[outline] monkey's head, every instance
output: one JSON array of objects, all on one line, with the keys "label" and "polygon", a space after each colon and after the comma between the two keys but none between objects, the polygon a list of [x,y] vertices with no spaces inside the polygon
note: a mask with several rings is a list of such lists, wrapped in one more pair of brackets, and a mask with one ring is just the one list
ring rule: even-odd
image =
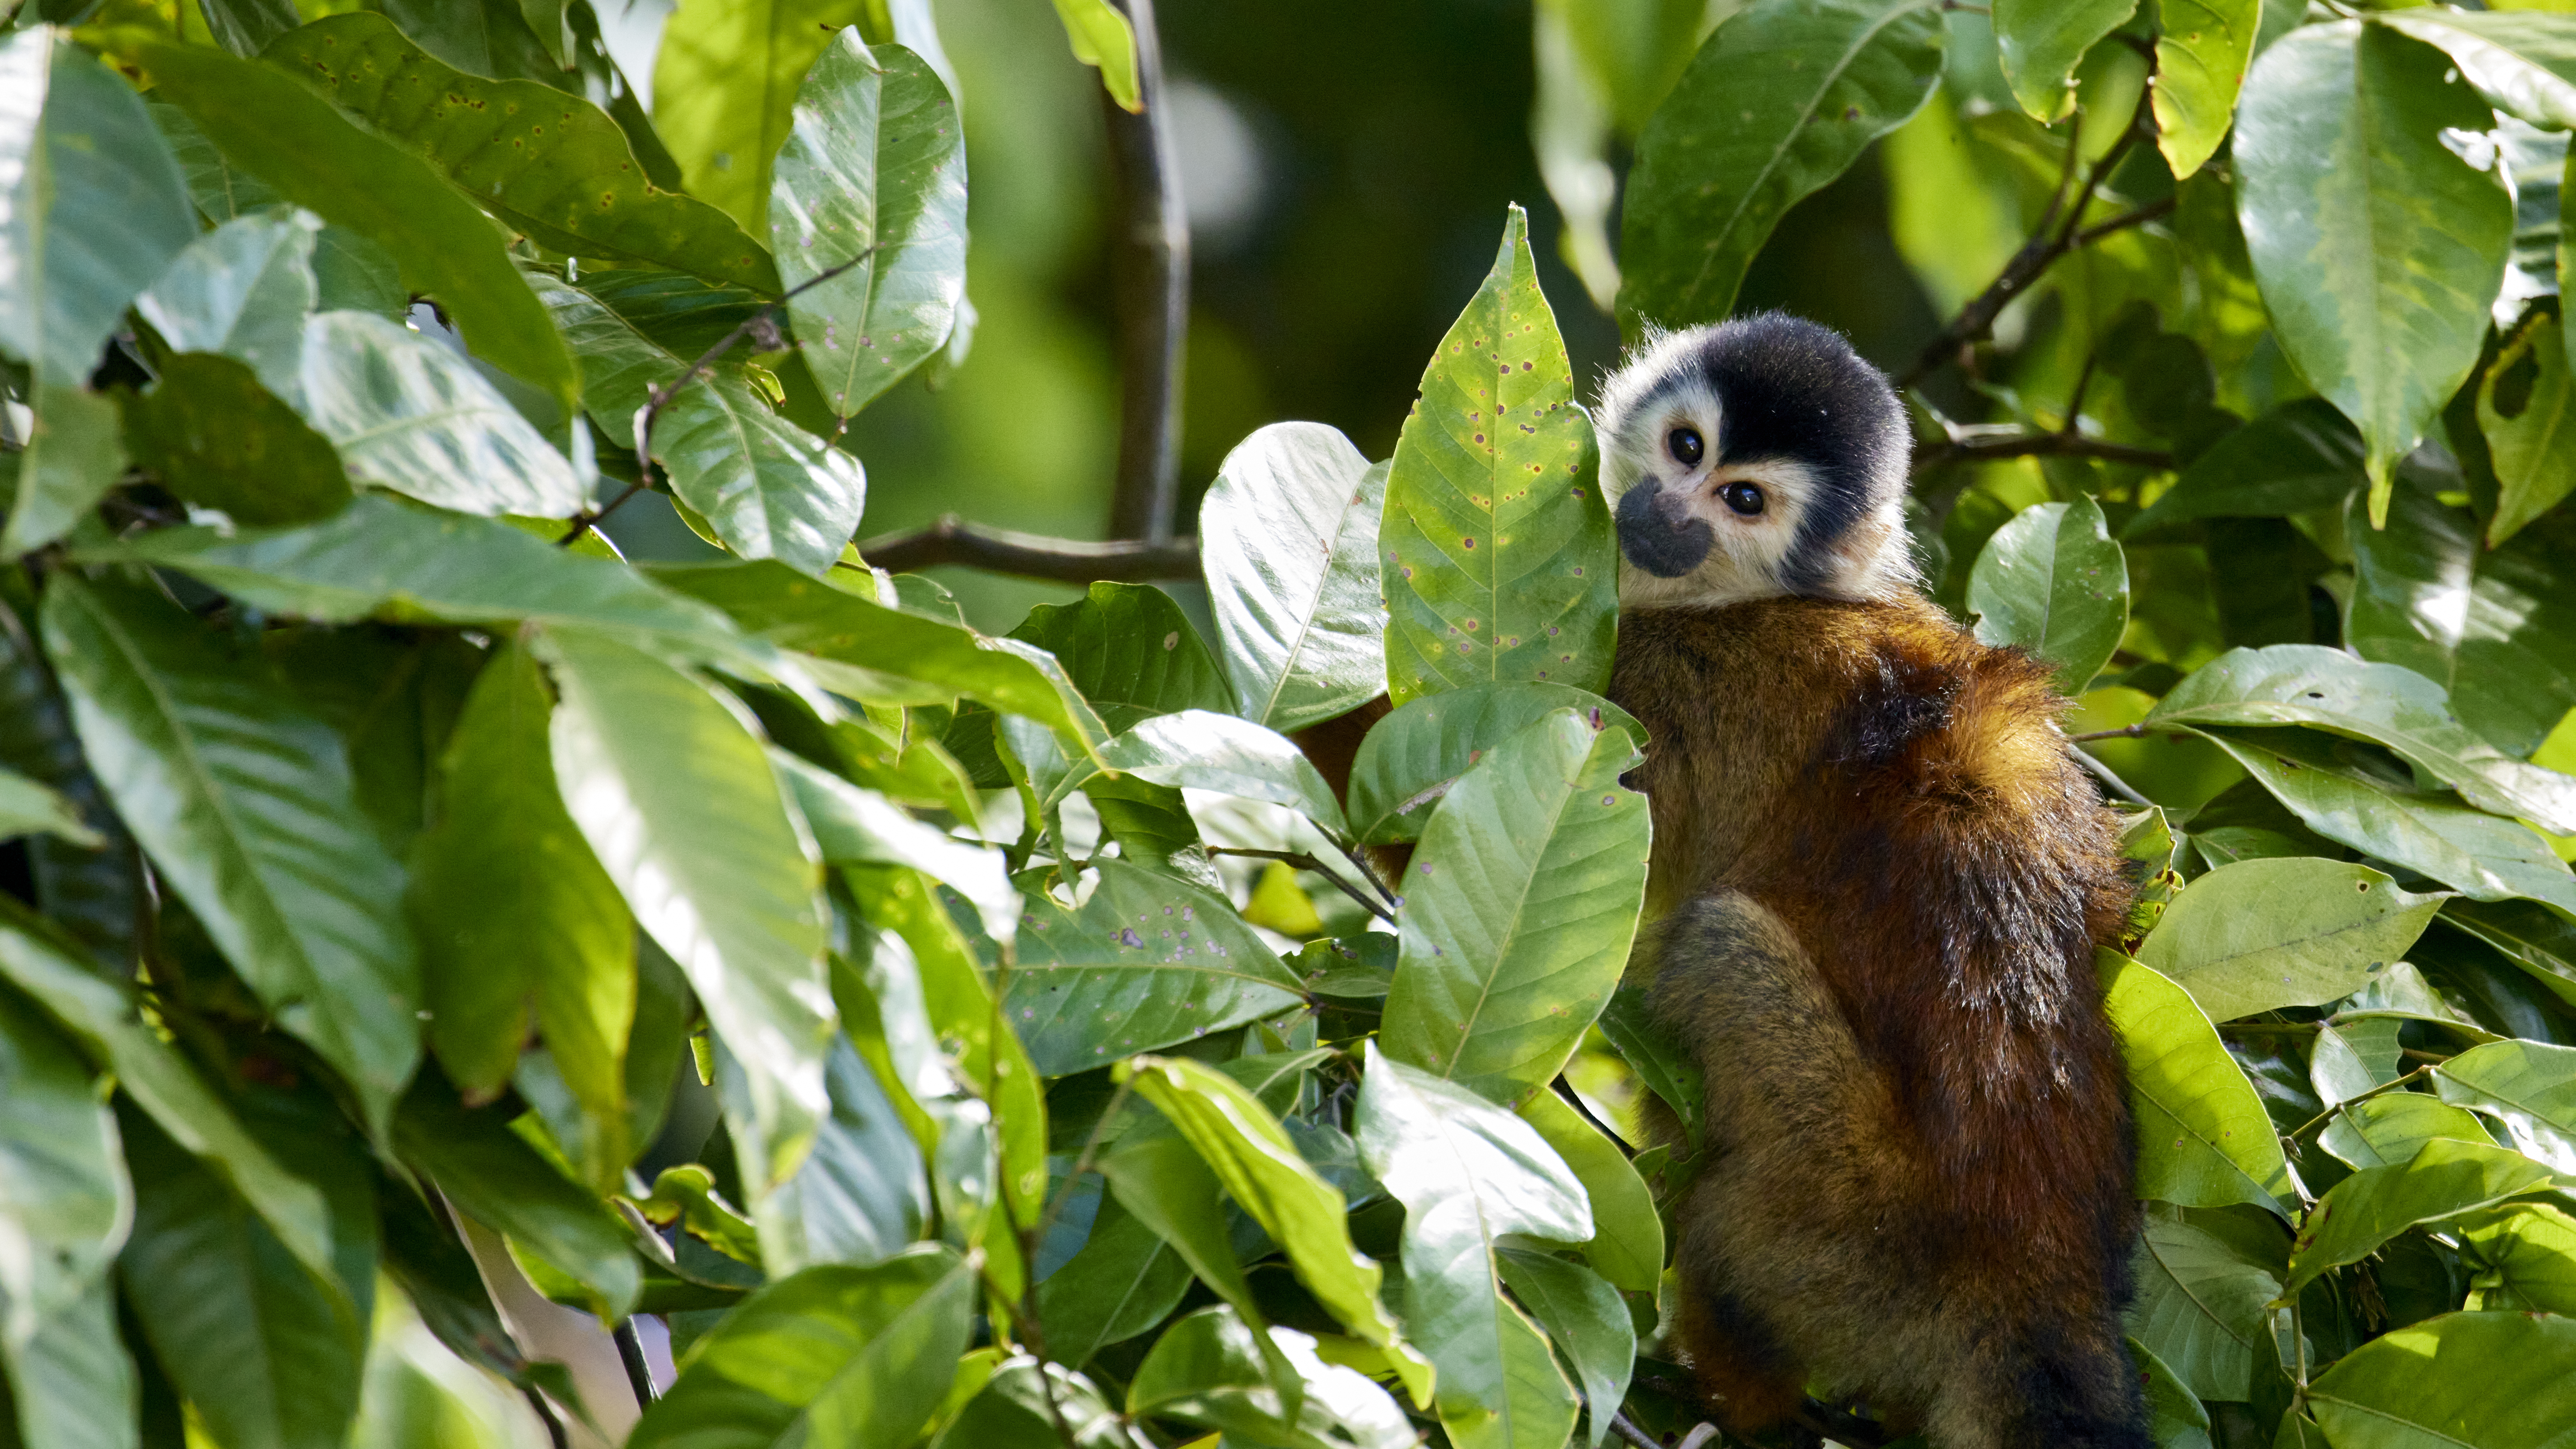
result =
[{"label": "monkey's head", "polygon": [[1780,595],[1860,600],[1888,597],[1917,583],[1903,520],[1911,437],[1903,410],[1887,380],[1834,331],[1777,311],[1650,337],[1606,384],[1597,414],[1605,494],[1615,500],[1624,606],[1714,605]]}]

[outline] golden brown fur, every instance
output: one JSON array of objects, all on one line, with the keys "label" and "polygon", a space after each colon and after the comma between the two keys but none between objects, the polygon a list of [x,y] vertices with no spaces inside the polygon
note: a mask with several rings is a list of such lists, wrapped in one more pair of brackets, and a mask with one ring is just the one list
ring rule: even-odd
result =
[{"label": "golden brown fur", "polygon": [[2045,665],[1976,642],[1930,604],[1910,596],[1876,604],[1779,597],[1708,608],[1625,613],[1610,696],[1644,721],[1654,742],[1630,781],[1651,797],[1655,834],[1648,913],[1662,918],[1636,956],[1662,1023],[1700,1056],[1706,1071],[1706,1156],[1678,1220],[1682,1302],[1676,1335],[1723,1425],[1741,1432],[1794,1412],[1811,1378],[1950,1449],[2147,1444],[2118,1325],[2133,1227],[2132,1142],[2119,1046],[2101,1011],[2092,952],[2115,938],[2131,894],[2112,819],[2067,751]]}]

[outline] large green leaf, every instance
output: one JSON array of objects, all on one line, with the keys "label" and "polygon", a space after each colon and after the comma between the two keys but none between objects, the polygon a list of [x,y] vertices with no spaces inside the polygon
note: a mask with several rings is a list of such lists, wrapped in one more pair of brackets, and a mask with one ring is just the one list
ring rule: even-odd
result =
[{"label": "large green leaf", "polygon": [[1635,1292],[1653,1292],[1663,1270],[1665,1234],[1652,1193],[1620,1145],[1555,1091],[1539,1091],[1528,1096],[1515,1110],[1563,1160],[1583,1187],[1599,1232],[1583,1246],[1584,1257],[1601,1276],[1617,1288]]},{"label": "large green leaf", "polygon": [[2355,1169],[2404,1164],[2426,1143],[2437,1138],[2491,1145],[2492,1139],[2473,1114],[2423,1093],[2399,1090],[2350,1104],[2318,1135],[2320,1147]]},{"label": "large green leaf", "polygon": [[77,386],[40,381],[32,388],[33,420],[27,447],[16,459],[15,496],[0,538],[0,556],[14,556],[62,537],[117,483],[126,463],[115,404],[106,397]]},{"label": "large green leaf", "polygon": [[1114,1074],[1133,1085],[1195,1148],[1227,1192],[1284,1250],[1301,1284],[1352,1334],[1381,1350],[1418,1403],[1427,1403],[1432,1377],[1431,1365],[1400,1339],[1397,1324],[1378,1303],[1380,1269],[1351,1245],[1343,1195],[1314,1172],[1274,1116],[1246,1088],[1224,1074],[1188,1059],[1138,1058]]},{"label": "large green leaf", "polygon": [[1400,958],[1381,1028],[1387,1054],[1499,1101],[1514,1101],[1553,1078],[1603,1007],[1626,964],[1643,898],[1650,831],[1646,801],[1617,782],[1640,756],[1624,731],[1595,727],[1575,710],[1559,710],[1515,736],[1462,776],[1434,812],[1403,875]]},{"label": "large green leaf", "polygon": [[1038,605],[1008,637],[1047,651],[1060,662],[1067,676],[1110,729],[1122,731],[1151,716],[1187,710],[1230,712],[1234,700],[1225,678],[1189,620],[1169,594],[1150,586],[1096,581],[1082,599],[1066,605]]},{"label": "large green leaf", "polygon": [[2576,1218],[2554,1204],[2515,1203],[2463,1219],[2455,1225],[2467,1265],[2472,1268],[2472,1288],[2466,1305],[2473,1310],[2520,1310],[2576,1315]]},{"label": "large green leaf", "polygon": [[563,1144],[588,1181],[603,1191],[616,1189],[637,1145],[626,1141],[625,1054],[636,1007],[634,923],[561,801],[552,761],[548,724],[552,704],[541,671],[527,651],[511,644],[486,663],[463,707],[439,768],[438,814],[414,846],[410,911],[422,944],[425,995],[431,1010],[430,1044],[453,1083],[472,1101],[488,1101],[508,1085],[533,1016],[558,1077],[582,1108],[582,1136]]},{"label": "large green leaf", "polygon": [[2293,644],[2233,651],[2196,671],[2149,712],[2149,722],[2191,725],[2304,725],[2383,745],[2426,773],[2459,791],[2470,804],[2500,814],[2527,817],[2558,833],[2576,832],[2576,778],[2514,759],[2464,728],[2452,713],[2442,686],[2400,665],[2361,663],[2338,649]]},{"label": "large green leaf", "polygon": [[2336,1449],[2565,1449],[2576,1442],[2576,1321],[2551,1314],[2452,1313],[2392,1331],[2341,1359],[2309,1386],[2306,1400]]},{"label": "large green leaf", "polygon": [[[340,1449],[358,1403],[365,1336],[364,1309],[372,1294],[373,1244],[334,1239],[343,1247],[362,1246],[361,1281],[342,1284],[299,1263],[222,1180],[139,1119],[126,1118],[125,1147],[137,1190],[134,1231],[119,1261],[124,1288],[159,1363],[177,1389],[196,1405],[215,1443],[298,1449]],[[335,1202],[335,1228],[344,1216]]]},{"label": "large green leaf", "polygon": [[2138,1295],[2128,1312],[2128,1326],[2194,1393],[2205,1399],[2244,1401],[2250,1397],[2257,1367],[2275,1361],[2268,1305],[2280,1296],[2280,1264],[2256,1261],[2228,1240],[2163,1211],[2146,1215],[2137,1263]]},{"label": "large green leaf", "polygon": [[[1996,0],[1991,13],[2001,68],[2015,98],[2026,112],[2043,121],[2057,121],[2074,106],[2074,69],[2095,44],[2130,18],[2138,0]],[[2245,40],[2250,54],[2250,28]]]},{"label": "large green leaf", "polygon": [[2288,1005],[2321,1005],[2358,991],[2389,963],[2400,960],[2448,896],[2404,891],[2386,875],[2367,867],[2306,857],[2238,861],[2202,876],[2173,901],[2139,951],[2138,960],[2187,990],[2211,1021],[2229,1021]]},{"label": "large green leaf", "polygon": [[2528,756],[2576,702],[2576,577],[2563,562],[2576,552],[2576,516],[2553,512],[2495,549],[2481,548],[2477,520],[2467,509],[2443,505],[2427,488],[2402,482],[2391,505],[2392,526],[2382,531],[2348,529],[2356,557],[2353,589],[2345,621],[2346,643],[2366,659],[2407,667],[2444,685],[2462,722],[2510,756]]},{"label": "large green leaf", "polygon": [[2452,796],[2411,792],[2404,780],[2391,780],[2369,764],[2346,758],[2353,748],[2332,736],[2299,729],[2248,730],[2203,727],[2199,732],[2214,740],[2316,834],[2428,876],[2476,900],[2497,901],[2526,896],[2576,913],[2576,881],[2538,835],[2514,822],[2460,804]]},{"label": "large green leaf", "polygon": [[986,934],[1004,943],[1013,939],[1020,913],[1020,895],[1009,879],[1006,862],[998,851],[969,844],[905,813],[876,792],[855,786],[796,756],[773,750],[772,758],[827,864],[908,865],[951,887],[975,906]]},{"label": "large green leaf", "polygon": [[175,353],[215,352],[245,363],[267,389],[290,402],[300,397],[302,329],[319,296],[312,264],[320,220],[301,210],[280,208],[229,220],[189,244],[134,305]]},{"label": "large green leaf", "polygon": [[1591,424],[1574,399],[1572,370],[1526,243],[1526,216],[1514,206],[1493,268],[1434,353],[1393,457],[1379,539],[1390,618],[1385,633],[1388,693],[1394,704],[1470,683],[1542,679],[1598,690],[1606,685],[1615,630],[1617,558],[1608,509],[1597,485],[1597,445]]},{"label": "large green leaf", "polygon": [[51,27],[29,26],[0,42],[0,178],[0,347],[28,363],[41,382],[74,387],[88,377],[127,306],[197,234],[178,168],[131,85]]},{"label": "large green leaf", "polygon": [[1249,1326],[1228,1307],[1212,1307],[1184,1317],[1167,1330],[1139,1366],[1128,1390],[1128,1412],[1139,1417],[1177,1420],[1226,1433],[1228,1443],[1293,1445],[1303,1449],[1396,1449],[1418,1443],[1418,1436],[1387,1392],[1357,1370],[1321,1360],[1310,1337],[1293,1329],[1268,1328],[1273,1349],[1287,1358],[1306,1389],[1293,1417],[1266,1379],[1264,1357]]},{"label": "large green leaf", "polygon": [[1395,1061],[1371,1043],[1357,1105],[1356,1134],[1367,1167],[1406,1208],[1402,1241],[1409,1336],[1428,1347],[1438,1371],[1436,1398],[1441,1423],[1459,1449],[1553,1449],[1566,1443],[1574,1424],[1577,1396],[1553,1362],[1547,1339],[1503,1296],[1496,1258],[1506,1233],[1568,1243],[1590,1239],[1595,1227],[1580,1186],[1528,1124],[1463,1088]]},{"label": "large green leaf", "polygon": [[2500,490],[2484,535],[2489,547],[2499,546],[2530,522],[2558,505],[2576,485],[2576,385],[2572,385],[2562,328],[2542,313],[2505,344],[2478,387],[2477,418]]},{"label": "large green leaf", "polygon": [[858,0],[688,0],[664,24],[653,71],[654,127],[681,168],[688,192],[725,210],[754,235],[767,235],[772,162],[789,134],[800,82],[840,29],[857,21],[868,8]]},{"label": "large green leaf", "polygon": [[543,307],[520,279],[505,249],[505,234],[425,162],[342,117],[330,103],[281,69],[203,49],[139,40],[137,31],[117,33],[133,47],[123,52],[153,79],[156,95],[179,104],[230,160],[295,202],[381,246],[399,265],[404,286],[435,298],[478,356],[540,389],[568,410],[580,392],[574,361]]},{"label": "large green leaf", "polygon": [[0,1339],[0,1365],[5,1365],[16,1422],[0,1416],[0,1434],[15,1432],[18,1442],[58,1449],[137,1449],[137,1370],[118,1331],[116,1294],[104,1281],[93,1284],[80,1298],[35,1322],[25,1338]]},{"label": "large green leaf", "polygon": [[2562,1173],[2576,1174],[2576,1048],[2523,1040],[2491,1042],[2445,1061],[2435,1071],[2435,1082],[2443,1100],[2496,1118],[2516,1149]]},{"label": "large green leaf", "polygon": [[2550,1170],[2516,1153],[2485,1144],[2433,1138],[2407,1163],[2361,1170],[2329,1190],[2308,1213],[2295,1242],[2284,1292],[2290,1295],[2331,1268],[2360,1260],[2409,1227],[2450,1217],[2550,1186]]},{"label": "large green leaf", "polygon": [[[754,1210],[762,1268],[774,1278],[820,1263],[869,1264],[885,1260],[922,1237],[931,1215],[930,1188],[922,1153],[890,1096],[846,1038],[835,1038],[826,1060],[826,1082],[831,1108],[818,1125],[812,1150],[793,1176],[758,1202]],[[731,1093],[743,1079],[738,1060],[728,1051],[718,1051],[718,1090]]]},{"label": "large green leaf", "polygon": [[1356,839],[1374,845],[1418,840],[1437,803],[1471,766],[1525,729],[1558,710],[1570,708],[1623,730],[1642,749],[1645,730],[1626,711],[1598,696],[1572,686],[1541,682],[1472,685],[1413,700],[1371,727],[1354,758],[1349,779],[1349,817]]},{"label": "large green leaf", "polygon": [[347,503],[352,492],[347,472],[331,442],[317,433],[243,363],[228,356],[184,352],[163,362],[160,381],[146,394],[128,396],[124,411],[125,442],[134,462],[172,494],[188,502],[221,510],[236,523],[258,526],[323,518]]},{"label": "large green leaf", "polygon": [[628,1441],[632,1449],[861,1449],[908,1442],[941,1405],[968,1341],[976,1303],[976,1273],[947,1247],[922,1244],[873,1267],[819,1266],[773,1284],[740,1305],[687,1351],[676,1382],[647,1412]]},{"label": "large green leaf", "polygon": [[43,618],[46,645],[69,698],[89,762],[158,871],[285,1029],[311,1045],[352,1086],[371,1126],[381,1131],[418,1057],[420,990],[415,944],[402,913],[403,872],[358,807],[342,740],[256,664],[237,659],[185,612],[135,585],[84,584],[58,573],[47,588]]},{"label": "large green leaf", "polygon": [[800,351],[833,413],[854,414],[947,343],[964,297],[967,204],[965,147],[953,97],[929,63],[900,45],[867,46],[854,28],[833,37],[802,82],[790,132],[777,152],[769,199],[770,234],[785,282],[794,287],[865,255],[853,268],[800,294],[789,304]]},{"label": "large green leaf", "polygon": [[2159,145],[2177,179],[2190,177],[2212,155],[2231,126],[2238,95],[2252,57],[2263,10],[2261,0],[2159,0],[2153,104]]},{"label": "large green leaf", "polygon": [[1344,829],[1344,815],[1327,781],[1292,741],[1274,731],[1230,714],[1194,709],[1142,719],[1101,748],[1101,761],[1109,768],[1170,788],[1193,788],[1264,801],[1297,810],[1326,831],[1339,835]]},{"label": "large green leaf", "polygon": [[1070,1449],[1152,1449],[1154,1441],[1128,1423],[1087,1378],[1070,1369],[1024,1355],[1006,1360],[990,1370],[990,1379],[969,1397],[932,1443],[932,1449],[1067,1449],[1067,1436],[1058,1426],[1058,1414],[1070,1435]]},{"label": "large green leaf", "polygon": [[[858,524],[865,498],[865,474],[857,461],[774,412],[738,371],[717,368],[677,390],[655,423],[652,448],[675,496],[704,518],[731,551],[746,559],[776,558],[808,574],[820,574],[836,561]],[[581,361],[586,409],[605,435],[631,447],[635,428],[655,389],[675,384],[696,356],[676,354],[607,304],[597,279],[575,284],[533,270],[528,277]]]},{"label": "large green leaf", "polygon": [[2121,528],[2122,539],[2140,539],[2169,524],[2216,517],[2284,517],[2337,505],[2368,480],[2359,435],[2341,413],[2321,398],[2305,397],[2275,408],[2228,435],[2191,462],[2154,502]]},{"label": "large green leaf", "polygon": [[747,1185],[754,1201],[793,1172],[827,1103],[822,1067],[834,1016],[823,969],[824,919],[810,847],[789,812],[761,742],[740,706],[699,679],[610,639],[573,628],[549,628],[535,646],[561,692],[551,726],[555,773],[567,808],[640,924],[687,974],[715,1030],[747,1070],[748,1101],[727,1101],[737,1150],[762,1168]]},{"label": "large green leaf", "polygon": [[2132,959],[2105,955],[2105,1011],[2122,1039],[2139,1142],[2137,1195],[2186,1206],[2217,1207],[2242,1201],[2277,1212],[2292,1190],[2288,1166],[2261,1101],[2203,1013],[2183,988]]},{"label": "large green leaf", "polygon": [[2086,495],[2071,503],[2044,503],[2028,508],[1998,529],[1977,558],[1969,578],[1966,606],[1978,615],[1976,637],[1986,644],[2018,646],[2056,668],[2055,687],[2068,696],[2080,694],[2116,650],[2128,621],[2129,578],[2121,546],[2110,538],[2098,506]]},{"label": "large green leaf", "polygon": [[[2496,13],[2463,11],[2443,5],[2426,9],[2421,15],[2390,16],[2389,27],[2444,50],[2457,65],[2464,79],[2500,110],[2535,126],[2563,129],[2576,124],[2576,34],[2560,16],[2544,13],[2511,14],[2521,6],[2499,6]],[[2542,4],[2531,8],[2542,12],[2555,7]]]},{"label": "large green leaf", "polygon": [[129,1224],[134,1205],[113,1121],[91,1067],[21,995],[0,989],[0,1097],[9,1107],[0,1117],[0,1230],[13,1249],[0,1263],[0,1343],[24,1345],[40,1320],[74,1303],[104,1274]]},{"label": "large green leaf", "polygon": [[1198,531],[1202,561],[1227,672],[1245,718],[1287,733],[1345,713],[1385,690],[1382,604],[1377,542],[1389,469],[1371,466],[1338,430],[1315,423],[1279,423],[1255,431],[1227,455],[1201,504]]},{"label": "large green leaf", "polygon": [[1789,207],[1837,178],[1875,140],[1911,116],[1932,92],[1944,62],[1940,0],[1759,0],[1720,23],[1645,127],[1623,201],[1620,318],[1632,338],[1643,321],[1676,328],[1725,318],[1748,267]]},{"label": "large green leaf", "polygon": [[1301,981],[1217,893],[1122,860],[1094,860],[1100,878],[1079,907],[1069,908],[1045,892],[1031,894],[1018,942],[1019,959],[1003,990],[1004,1013],[1042,1075],[1055,1076],[1103,1065],[1127,1055],[1180,1043],[1288,1009],[1303,998]]},{"label": "large green leaf", "polygon": [[1535,1316],[1579,1381],[1587,1408],[1588,1443],[1596,1449],[1607,1440],[1612,1415],[1625,1399],[1637,1348],[1635,1326],[1618,1291],[1589,1269],[1556,1256],[1526,1248],[1506,1246],[1495,1260],[1518,1305]]},{"label": "large green leaf", "polygon": [[590,482],[461,355],[417,332],[372,313],[341,311],[318,314],[306,325],[302,369],[303,409],[310,423],[335,444],[353,476],[436,505],[468,513],[567,518],[590,503]]},{"label": "large green leaf", "polygon": [[330,16],[299,28],[264,55],[421,160],[471,198],[550,249],[577,255],[649,264],[775,293],[781,280],[765,251],[715,206],[650,184],[617,123],[582,97],[531,80],[489,80],[459,71],[426,52],[380,15],[363,12]]},{"label": "large green leaf", "polygon": [[508,1237],[519,1250],[533,1254],[586,1289],[596,1312],[611,1321],[631,1309],[640,1289],[640,1268],[624,1226],[596,1195],[563,1175],[546,1157],[511,1129],[506,1108],[468,1109],[435,1073],[425,1073],[407,1094],[396,1117],[394,1140],[402,1161],[434,1182],[463,1213]]},{"label": "large green leaf", "polygon": [[2342,23],[2297,28],[2262,53],[2247,86],[2234,147],[2239,214],[2256,278],[2282,347],[2306,378],[2358,425],[2365,442],[2373,525],[2384,521],[2393,467],[2414,445],[2477,360],[2510,242],[2514,207],[2497,173],[2474,166],[2444,143],[2445,128],[2485,132],[2493,117],[2441,53],[2378,24]]}]

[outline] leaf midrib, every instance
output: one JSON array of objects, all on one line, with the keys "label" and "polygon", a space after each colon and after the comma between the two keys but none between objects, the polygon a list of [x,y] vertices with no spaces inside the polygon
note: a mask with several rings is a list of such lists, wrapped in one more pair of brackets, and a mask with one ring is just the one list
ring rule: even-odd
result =
[{"label": "leaf midrib", "polygon": [[1548,831],[1518,892],[1509,923],[1501,934],[1493,957],[1494,969],[1483,974],[1476,1000],[1463,1019],[1458,1043],[1440,1072],[1444,1080],[1455,1080],[1456,1069],[1476,1035],[1475,1026],[1492,993],[1504,962],[1509,958],[1534,885],[1557,838],[1558,828],[1577,793],[1575,782],[1592,761],[1593,749],[1587,749],[1575,772],[1575,778],[1566,781],[1555,810],[1551,813]]}]

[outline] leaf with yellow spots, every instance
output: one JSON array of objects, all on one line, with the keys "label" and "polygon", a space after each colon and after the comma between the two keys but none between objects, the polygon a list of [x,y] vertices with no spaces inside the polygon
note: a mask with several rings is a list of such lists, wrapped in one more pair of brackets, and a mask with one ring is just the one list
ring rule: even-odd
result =
[{"label": "leaf with yellow spots", "polygon": [[1547,680],[1600,692],[1609,679],[1616,614],[1616,555],[1609,514],[1596,486],[1597,454],[1592,423],[1574,400],[1570,364],[1527,246],[1525,213],[1514,205],[1494,267],[1435,352],[1393,458],[1379,542],[1389,619],[1385,634],[1388,693],[1394,704],[1473,683]]}]

